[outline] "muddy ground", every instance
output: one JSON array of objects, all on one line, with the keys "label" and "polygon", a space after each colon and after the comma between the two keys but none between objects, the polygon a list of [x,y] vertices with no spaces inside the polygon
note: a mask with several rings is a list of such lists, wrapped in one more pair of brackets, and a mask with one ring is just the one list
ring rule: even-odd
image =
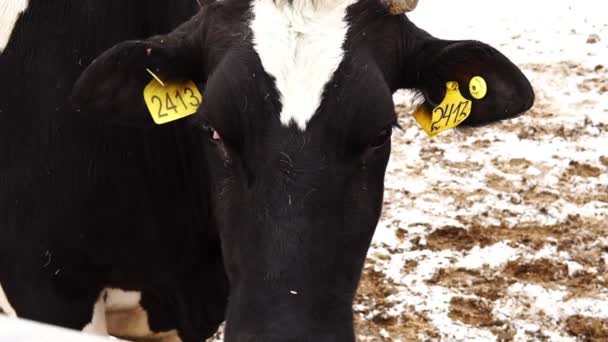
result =
[{"label": "muddy ground", "polygon": [[[411,118],[412,100],[408,93],[396,95],[397,109],[404,132],[395,134],[387,179],[384,213],[371,249],[356,303],[357,329],[360,341],[608,341],[608,21],[595,20],[591,10],[565,0],[555,2],[554,11],[543,13],[561,24],[552,26],[533,20],[534,13],[524,14],[524,1],[512,1],[515,8],[497,15],[491,32],[464,27],[461,34],[472,36],[481,35],[515,60],[533,82],[538,97],[534,108],[525,116],[490,127],[447,132],[433,139],[427,138]],[[452,35],[456,25],[436,29]],[[481,3],[469,0],[460,3],[460,7]],[[427,22],[429,15],[420,12],[420,21]],[[543,15],[539,1],[537,15]]]},{"label": "muddy ground", "polygon": [[[487,129],[448,133],[431,141],[412,128],[396,136],[392,165],[389,171],[383,218],[366,266],[356,305],[360,341],[428,341],[515,340],[546,341],[567,340],[575,337],[582,341],[608,341],[608,147],[608,125],[586,120],[564,124],[541,95],[536,106],[526,117]],[[399,110],[403,127],[416,127],[409,116],[410,108],[400,105]],[[605,79],[608,75],[602,68],[592,72]]]}]

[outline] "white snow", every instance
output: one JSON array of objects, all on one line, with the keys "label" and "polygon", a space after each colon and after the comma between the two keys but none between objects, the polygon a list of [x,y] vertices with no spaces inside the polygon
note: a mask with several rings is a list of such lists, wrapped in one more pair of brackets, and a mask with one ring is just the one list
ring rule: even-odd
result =
[{"label": "white snow", "polygon": [[[598,273],[597,267],[581,264],[567,251],[558,249],[558,239],[548,238],[545,245],[537,250],[503,241],[487,247],[475,247],[467,251],[444,250],[434,251],[424,249],[429,234],[444,227],[499,226],[515,229],[525,224],[540,227],[560,226],[573,217],[599,222],[608,222],[608,203],[596,198],[608,190],[608,173],[600,158],[608,155],[608,47],[608,5],[595,1],[566,0],[542,1],[423,0],[409,17],[419,26],[436,36],[447,39],[474,39],[484,41],[496,47],[521,67],[534,85],[537,97],[534,113],[497,126],[446,132],[430,140],[409,116],[403,119],[404,132],[395,137],[387,178],[384,216],[378,228],[370,253],[377,271],[382,271],[399,292],[389,298],[394,316],[414,310],[429,317],[443,339],[453,341],[491,341],[497,338],[490,330],[465,325],[448,317],[451,297],[463,295],[457,290],[425,283],[440,269],[450,267],[499,269],[512,260],[551,260],[567,265],[569,277],[581,272]],[[554,341],[576,341],[563,330],[561,322],[569,316],[577,314],[599,318],[608,318],[608,289],[601,290],[592,297],[571,298],[567,288],[517,282],[510,286],[505,297],[494,303],[494,316],[508,322],[516,332],[515,341],[526,341],[544,338]],[[415,101],[409,91],[400,91],[393,97],[399,111],[411,113]],[[583,176],[570,172],[573,162],[601,170],[599,175]],[[413,271],[403,272],[403,266],[412,260],[418,263]],[[588,200],[573,201],[568,195],[590,195]],[[608,245],[602,237],[598,237],[595,247]],[[600,38],[593,44],[586,42],[593,34]],[[406,232],[405,238],[396,236],[398,228]],[[608,252],[599,257],[608,265]],[[521,167],[509,165],[521,160]],[[418,238],[418,249],[411,243]],[[539,198],[526,198],[535,193]],[[375,257],[384,254],[384,261]],[[454,198],[460,192],[464,198]],[[391,336],[397,342],[400,336]]]}]

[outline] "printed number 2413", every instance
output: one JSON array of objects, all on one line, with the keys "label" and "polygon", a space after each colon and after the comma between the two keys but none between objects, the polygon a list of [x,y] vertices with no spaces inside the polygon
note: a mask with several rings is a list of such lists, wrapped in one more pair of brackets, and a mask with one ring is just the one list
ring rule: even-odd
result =
[{"label": "printed number 2413", "polygon": [[185,117],[194,114],[203,101],[202,96],[194,83],[190,82],[179,84],[166,84],[163,86],[153,82],[148,85],[144,91],[144,97],[150,113],[157,124],[162,124],[177,120]]},{"label": "printed number 2413", "polygon": [[171,95],[169,92],[165,93],[164,99],[156,95],[152,96],[152,102],[157,105],[158,110],[157,115],[160,118],[168,117],[171,111],[176,114],[182,110],[187,111],[196,110],[201,103],[201,100],[190,87],[186,87],[181,90],[183,91],[177,90]]}]

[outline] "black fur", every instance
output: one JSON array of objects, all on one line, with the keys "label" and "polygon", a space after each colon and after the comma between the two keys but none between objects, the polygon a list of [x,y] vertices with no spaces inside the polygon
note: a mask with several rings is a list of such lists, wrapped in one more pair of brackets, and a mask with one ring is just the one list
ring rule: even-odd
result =
[{"label": "black fur", "polygon": [[[152,329],[159,331],[178,328],[185,341],[199,341],[213,333],[224,317],[227,289],[218,241],[205,197],[206,169],[194,158],[198,153],[181,127],[172,126],[146,131],[111,126],[98,120],[80,120],[68,102],[71,89],[78,76],[94,57],[113,45],[127,39],[140,39],[172,29],[195,14],[199,7],[197,1],[97,0],[30,0],[28,10],[22,15],[0,60],[0,241],[0,281],[19,316],[81,330],[91,319],[93,304],[105,286],[143,291],[143,305],[149,312]],[[97,119],[108,117],[107,112],[96,112]]]}]

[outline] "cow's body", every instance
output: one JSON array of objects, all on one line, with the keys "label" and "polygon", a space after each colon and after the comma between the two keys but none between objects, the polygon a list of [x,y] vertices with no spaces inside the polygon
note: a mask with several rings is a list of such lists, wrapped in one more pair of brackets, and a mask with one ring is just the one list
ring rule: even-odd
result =
[{"label": "cow's body", "polygon": [[[142,291],[141,304],[151,313],[148,323],[155,332],[180,328],[185,340],[200,340],[211,333],[223,318],[223,309],[226,298],[225,279],[217,238],[204,227],[210,224],[206,203],[200,191],[204,169],[189,157],[194,154],[177,126],[151,131],[115,128],[102,123],[78,120],[69,102],[69,94],[77,77],[96,55],[121,40],[146,37],[152,34],[168,31],[194,14],[199,7],[198,1],[90,0],[85,1],[55,0],[9,1],[7,16],[1,19],[15,24],[2,26],[4,44],[0,48],[0,169],[0,283],[11,305],[5,311],[22,317],[82,330],[91,321],[95,305],[105,287]],[[0,306],[8,306],[0,290]]]}]

